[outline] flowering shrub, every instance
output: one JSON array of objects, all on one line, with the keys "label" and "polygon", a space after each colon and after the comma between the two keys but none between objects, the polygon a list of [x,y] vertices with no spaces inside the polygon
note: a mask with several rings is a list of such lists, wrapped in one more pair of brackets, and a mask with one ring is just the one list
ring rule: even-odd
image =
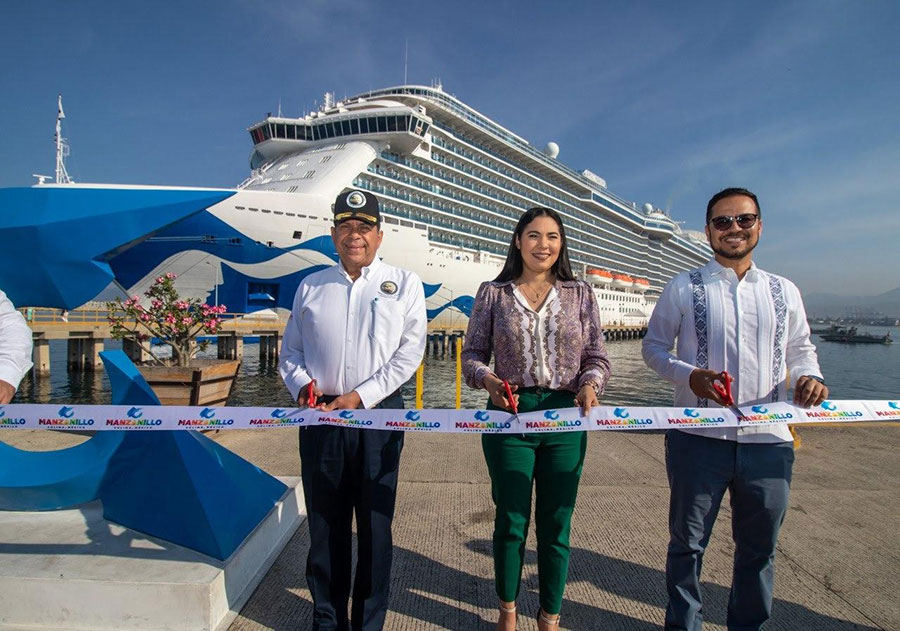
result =
[{"label": "flowering shrub", "polygon": [[179,366],[187,366],[198,351],[205,349],[210,342],[196,340],[197,335],[217,333],[222,323],[220,316],[226,311],[225,305],[213,306],[202,303],[197,299],[181,299],[174,286],[175,274],[168,273],[157,278],[144,295],[150,300],[149,308],[141,305],[139,296],[135,295],[123,301],[119,298],[107,304],[108,318],[111,328],[111,336],[116,339],[131,339],[139,344],[150,354],[150,338],[158,338],[173,349],[172,364]]}]

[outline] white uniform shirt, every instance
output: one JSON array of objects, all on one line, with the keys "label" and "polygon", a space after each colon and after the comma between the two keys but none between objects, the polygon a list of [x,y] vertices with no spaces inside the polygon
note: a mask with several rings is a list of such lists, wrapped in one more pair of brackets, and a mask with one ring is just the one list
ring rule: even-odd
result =
[{"label": "white uniform shirt", "polygon": [[31,360],[32,348],[32,333],[25,320],[15,308],[4,292],[0,291],[0,379],[17,388],[24,376],[33,365]]},{"label": "white uniform shirt", "polygon": [[[725,370],[733,377],[732,390],[736,404],[742,406],[770,402],[775,388],[778,401],[789,401],[787,390],[787,372],[795,380],[804,375],[821,376],[800,293],[794,283],[763,271],[752,265],[741,281],[732,270],[712,260],[700,269],[708,310],[706,316],[708,369],[718,372]],[[698,407],[698,398],[689,387],[690,374],[698,365],[698,340],[704,336],[694,317],[694,293],[688,272],[681,272],[664,289],[654,309],[641,349],[646,365],[675,385],[675,406]],[[680,430],[700,435],[743,442],[780,442],[793,440],[786,424],[741,428],[693,428]],[[778,336],[779,319],[771,287],[773,280],[783,293],[784,305],[780,345],[774,342]],[[678,338],[676,355],[670,354]],[[711,399],[708,406],[719,407]]]},{"label": "white uniform shirt", "polygon": [[362,269],[360,277],[354,282],[340,264],[310,275],[302,281],[295,296],[291,316],[286,327],[280,355],[279,371],[295,401],[312,378],[316,379],[318,388],[327,395],[343,395],[355,390],[360,395],[363,407],[370,408],[395,391],[414,374],[425,353],[427,320],[423,284],[414,273],[386,264],[376,257],[370,265]]}]

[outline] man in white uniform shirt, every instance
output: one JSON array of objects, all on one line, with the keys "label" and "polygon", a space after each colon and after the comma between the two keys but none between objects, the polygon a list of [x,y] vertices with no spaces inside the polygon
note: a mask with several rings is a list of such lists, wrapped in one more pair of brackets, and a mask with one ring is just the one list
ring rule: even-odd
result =
[{"label": "man in white uniform shirt", "polygon": [[15,308],[4,292],[0,290],[0,404],[10,403],[23,377],[32,366],[31,358],[32,348],[32,333],[23,317]]},{"label": "man in white uniform shirt", "polygon": [[[306,406],[308,384],[315,378],[314,390],[324,410],[367,408],[403,409],[400,387],[413,375],[425,354],[427,317],[422,281],[413,273],[384,263],[376,256],[383,237],[377,198],[370,193],[355,189],[336,197],[332,238],[341,263],[305,277],[298,288],[283,340],[279,371],[294,399]],[[317,631],[380,631],[383,627],[388,604],[392,548],[391,530],[403,433],[331,426],[314,426],[300,429],[301,472],[311,541],[306,574],[314,605],[313,629]],[[352,592],[352,612],[348,618],[348,601],[351,594],[352,519],[355,510],[357,525],[358,562]]]},{"label": "man in white uniform shirt", "polygon": [[[730,188],[717,193],[708,203],[705,230],[716,257],[699,269],[677,275],[665,287],[654,310],[641,350],[648,366],[675,386],[675,405],[688,407],[727,406],[727,401],[717,390],[730,375],[734,403],[741,406],[787,400],[788,373],[794,382],[794,403],[803,406],[818,405],[829,395],[819,368],[799,290],[789,280],[761,271],[751,260],[763,228],[757,196],[745,189]],[[668,602],[665,624],[667,630],[700,631],[702,624],[700,577],[702,559],[726,488],[730,491],[735,558],[727,615],[728,631],[756,631],[770,617],[773,597],[775,543],[786,512],[794,457],[792,437],[786,424],[741,428],[713,428],[670,430],[666,437],[666,463],[670,487],[669,542],[666,567]]]}]

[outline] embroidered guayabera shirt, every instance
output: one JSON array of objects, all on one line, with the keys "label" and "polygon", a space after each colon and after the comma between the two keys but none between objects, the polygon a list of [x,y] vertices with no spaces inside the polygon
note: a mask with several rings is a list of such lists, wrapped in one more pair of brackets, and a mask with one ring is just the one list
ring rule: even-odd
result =
[{"label": "embroidered guayabera shirt", "polygon": [[386,264],[377,258],[363,270],[355,283],[340,264],[309,275],[301,283],[296,293],[290,318],[286,326],[280,357],[279,372],[295,400],[312,378],[316,378],[319,389],[327,395],[341,395],[356,390],[365,408],[370,408],[395,391],[412,376],[422,360],[425,351],[427,319],[423,285],[418,276],[411,272]]},{"label": "embroidered guayabera shirt", "polygon": [[511,282],[483,282],[477,293],[468,326],[462,358],[464,376],[468,385],[474,388],[483,388],[483,378],[492,371],[488,364],[494,355],[494,373],[511,384],[523,387],[539,386],[576,392],[585,384],[591,384],[600,397],[610,376],[610,366],[604,344],[598,305],[595,295],[586,283],[578,281],[559,281],[552,287],[539,311],[532,309],[518,288]]},{"label": "embroidered guayabera shirt", "polygon": [[[694,368],[706,368],[719,372],[725,370],[733,377],[732,390],[735,401],[740,406],[760,404],[775,401],[789,401],[787,377],[788,371],[794,380],[804,375],[821,376],[800,293],[796,286],[787,279],[762,271],[753,264],[741,281],[731,269],[712,260],[700,269],[678,274],[665,287],[654,309],[642,347],[643,357],[650,368],[675,385],[675,405],[690,407],[719,407],[715,402],[698,398],[689,387],[689,377]],[[742,442],[780,442],[793,440],[786,424],[757,427],[682,429],[691,433]],[[671,353],[677,341],[676,355]]]}]

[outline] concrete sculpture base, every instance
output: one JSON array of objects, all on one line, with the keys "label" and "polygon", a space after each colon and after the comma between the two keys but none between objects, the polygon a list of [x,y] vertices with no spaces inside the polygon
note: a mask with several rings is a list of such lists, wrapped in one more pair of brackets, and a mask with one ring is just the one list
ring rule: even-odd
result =
[{"label": "concrete sculpture base", "polygon": [[72,509],[48,512],[0,512],[0,630],[16,629],[213,631],[226,629],[304,518],[303,496],[299,478],[282,478],[289,488],[280,500],[228,559],[221,561],[164,540],[153,538],[102,519],[101,503],[94,501]]}]

